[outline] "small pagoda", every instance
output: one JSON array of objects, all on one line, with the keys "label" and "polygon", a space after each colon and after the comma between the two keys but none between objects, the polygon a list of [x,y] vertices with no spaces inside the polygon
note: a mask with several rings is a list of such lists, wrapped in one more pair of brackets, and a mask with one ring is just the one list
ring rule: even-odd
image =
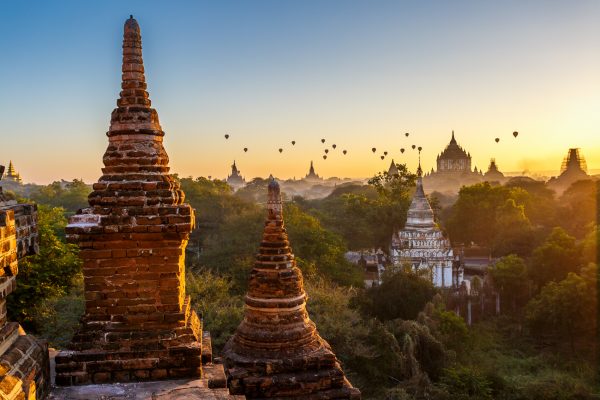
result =
[{"label": "small pagoda", "polygon": [[234,335],[225,346],[223,353],[230,394],[243,395],[250,399],[268,398],[287,399],[360,399],[360,392],[347,380],[335,355],[326,341],[319,336],[315,324],[310,320],[306,308],[306,294],[304,290],[302,274],[295,261],[284,224],[279,184],[271,177],[268,187],[267,217],[262,240],[255,263],[250,275],[244,318]]}]

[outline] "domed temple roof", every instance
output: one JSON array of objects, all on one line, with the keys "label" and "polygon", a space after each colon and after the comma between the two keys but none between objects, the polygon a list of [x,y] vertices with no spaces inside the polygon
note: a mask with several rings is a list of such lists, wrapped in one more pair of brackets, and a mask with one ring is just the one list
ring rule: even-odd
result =
[{"label": "domed temple roof", "polygon": [[452,136],[450,142],[444,150],[438,157],[438,159],[469,159],[472,157],[460,146],[459,146],[455,138],[454,131],[452,131]]}]

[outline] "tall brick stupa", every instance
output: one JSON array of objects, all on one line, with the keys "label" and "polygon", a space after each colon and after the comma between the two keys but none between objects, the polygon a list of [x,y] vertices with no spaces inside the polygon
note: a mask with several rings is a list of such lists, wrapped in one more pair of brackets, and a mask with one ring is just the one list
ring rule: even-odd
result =
[{"label": "tall brick stupa", "polygon": [[249,287],[245,300],[245,315],[235,334],[224,348],[223,355],[230,393],[246,395],[250,399],[260,398],[333,399],[360,399],[360,392],[352,386],[345,376],[335,355],[326,341],[319,336],[315,324],[310,320],[306,308],[306,294],[304,290],[302,274],[296,264],[284,224],[280,188],[272,177],[268,187],[268,213],[262,239],[253,269],[250,274]]},{"label": "tall brick stupa", "polygon": [[109,144],[103,158],[103,173],[89,197],[89,207],[72,217],[66,231],[68,240],[79,245],[83,268],[85,291],[85,311],[80,328],[70,344],[70,349],[56,355],[57,384],[66,385],[107,382],[120,382],[189,377],[199,378],[204,371],[200,360],[210,358],[210,342],[203,344],[201,321],[191,308],[190,299],[185,292],[184,254],[190,233],[194,226],[194,210],[185,201],[179,184],[169,173],[169,159],[163,145],[164,133],[160,125],[157,111],[151,107],[144,73],[140,29],[136,20],[131,17],[124,24],[122,79],[122,90],[107,133]]}]

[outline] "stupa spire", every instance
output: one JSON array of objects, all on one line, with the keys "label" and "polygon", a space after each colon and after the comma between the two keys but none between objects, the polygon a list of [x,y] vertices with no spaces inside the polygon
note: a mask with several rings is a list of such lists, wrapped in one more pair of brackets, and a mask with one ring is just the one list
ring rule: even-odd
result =
[{"label": "stupa spire", "polygon": [[319,336],[315,325],[308,316],[302,273],[296,264],[284,224],[280,187],[276,180],[271,177],[268,186],[267,216],[263,236],[253,269],[250,274],[248,293],[245,298],[246,307],[244,318],[223,351],[231,394],[243,394],[250,398],[316,398],[357,399],[361,395],[346,379],[337,359],[327,342]]},{"label": "stupa spire", "polygon": [[111,125],[108,135],[111,136],[132,130],[136,133],[152,134],[160,136],[164,135],[160,126],[158,115],[155,110],[151,108],[151,103],[147,89],[142,53],[142,44],[140,26],[131,14],[130,18],[125,21],[122,48],[122,80],[120,96],[117,102],[117,108],[113,112],[111,118]]},{"label": "stupa spire", "polygon": [[452,143],[456,144],[458,142],[456,142],[454,130],[452,130],[452,134],[450,143]]}]

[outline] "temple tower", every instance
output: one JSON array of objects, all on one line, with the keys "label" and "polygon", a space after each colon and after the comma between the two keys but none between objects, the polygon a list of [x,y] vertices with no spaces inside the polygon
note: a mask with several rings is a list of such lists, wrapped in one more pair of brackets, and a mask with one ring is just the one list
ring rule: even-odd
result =
[{"label": "temple tower", "polygon": [[304,180],[309,181],[321,181],[324,179],[317,174],[316,173],[314,167],[313,162],[312,160],[310,164],[309,173],[305,176]]},{"label": "temple tower", "polygon": [[202,373],[201,359],[210,360],[210,344],[202,345],[202,329],[200,320],[191,307],[189,296],[185,292],[184,254],[190,233],[194,225],[194,211],[185,201],[179,184],[169,173],[169,159],[162,143],[164,135],[156,110],[151,107],[144,74],[140,29],[136,20],[132,17],[125,22],[123,45],[122,90],[112,115],[108,134],[109,144],[103,158],[103,173],[89,197],[89,207],[72,217],[66,231],[68,240],[79,245],[83,266],[85,290],[85,312],[80,329],[73,339],[69,351],[63,351],[56,357],[57,385],[67,385],[104,382],[150,380],[185,377],[200,377]]},{"label": "temple tower", "polygon": [[249,281],[249,288],[245,300],[246,306],[244,318],[234,335],[226,345],[223,351],[225,366],[231,394],[244,394],[247,398],[326,399],[360,399],[360,392],[348,382],[335,355],[326,341],[319,336],[315,324],[310,320],[306,308],[306,298],[301,271],[296,265],[284,224],[280,188],[272,176],[268,188],[267,217],[262,240]]},{"label": "temple tower", "polygon": [[408,265],[415,271],[423,270],[427,272],[433,284],[437,287],[447,288],[453,286],[455,282],[462,283],[462,272],[453,269],[454,254],[449,241],[435,223],[434,213],[426,196],[423,187],[422,169],[419,160],[419,166],[417,172],[416,190],[407,213],[407,218],[404,228],[394,233],[391,241],[390,254],[393,265],[398,268]]}]

